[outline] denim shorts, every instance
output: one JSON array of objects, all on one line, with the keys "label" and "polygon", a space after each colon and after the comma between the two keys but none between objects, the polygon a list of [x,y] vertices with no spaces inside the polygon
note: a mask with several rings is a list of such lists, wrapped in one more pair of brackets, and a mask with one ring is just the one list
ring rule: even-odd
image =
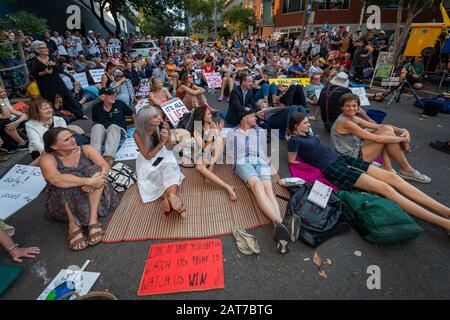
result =
[{"label": "denim shorts", "polygon": [[261,180],[272,180],[271,171],[271,166],[265,161],[261,159],[257,158],[246,158],[244,163],[240,164],[236,164],[235,173],[246,183],[248,183],[248,179],[254,176],[258,177]]}]

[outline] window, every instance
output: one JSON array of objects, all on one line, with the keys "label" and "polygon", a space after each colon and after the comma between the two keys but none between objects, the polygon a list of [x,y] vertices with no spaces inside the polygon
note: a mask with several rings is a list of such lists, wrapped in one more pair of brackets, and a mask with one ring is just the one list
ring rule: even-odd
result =
[{"label": "window", "polygon": [[379,7],[382,8],[391,9],[398,8],[399,4],[398,6],[398,0],[394,1],[387,1],[381,4],[379,4]]},{"label": "window", "polygon": [[303,0],[283,0],[283,8],[282,13],[288,13],[297,12],[303,10]]},{"label": "window", "polygon": [[319,10],[337,10],[348,9],[349,7],[349,0],[317,0],[317,2],[319,5]]},{"label": "window", "polygon": [[135,49],[140,49],[153,48],[154,46],[152,42],[137,42],[133,44],[132,48]]}]

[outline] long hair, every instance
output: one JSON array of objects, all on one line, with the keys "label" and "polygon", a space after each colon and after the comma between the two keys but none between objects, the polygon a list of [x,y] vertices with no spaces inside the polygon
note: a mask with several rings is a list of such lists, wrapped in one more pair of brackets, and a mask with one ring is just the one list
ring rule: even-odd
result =
[{"label": "long hair", "polygon": [[[204,120],[206,113],[209,108],[209,106],[208,105],[204,105],[200,107],[199,107],[194,110],[193,121],[194,124],[191,129],[191,135],[193,136],[195,129],[195,123],[197,122],[201,122],[201,126],[200,129],[202,130],[204,124]],[[200,136],[202,132],[199,132]]]},{"label": "long hair", "polygon": [[28,112],[29,119],[40,121],[40,108],[42,105],[42,104],[46,103],[53,107],[52,103],[45,99],[40,96],[37,96],[37,97],[33,99],[31,104],[30,105]]},{"label": "long hair", "polygon": [[61,132],[66,131],[72,132],[69,129],[61,127],[56,127],[58,128],[53,128],[45,132],[43,136],[44,148],[45,152],[48,153],[53,153],[56,151],[51,147],[54,146],[57,142],[58,136]]},{"label": "long hair", "polygon": [[[150,122],[155,116],[159,116],[158,108],[153,107],[145,107],[140,109],[137,114],[135,118],[135,125],[136,131],[141,137],[144,141],[145,151],[148,152],[154,147],[154,143],[152,135],[149,131],[149,126]],[[157,126],[156,131],[158,138],[160,137],[159,129]]]},{"label": "long hair", "polygon": [[296,126],[304,120],[307,116],[305,113],[295,112],[293,113],[292,113],[289,119],[288,126],[287,130],[286,131],[287,135],[291,135],[294,133],[295,129]]}]

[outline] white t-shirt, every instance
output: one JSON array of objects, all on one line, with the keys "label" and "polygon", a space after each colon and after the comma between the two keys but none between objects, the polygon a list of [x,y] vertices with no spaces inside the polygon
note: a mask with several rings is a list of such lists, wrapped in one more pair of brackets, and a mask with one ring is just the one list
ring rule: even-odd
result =
[{"label": "white t-shirt", "polygon": [[283,69],[287,70],[288,67],[290,63],[290,59],[289,58],[285,58],[283,57],[280,59],[280,63],[283,67]]},{"label": "white t-shirt", "polygon": [[64,47],[63,42],[61,37],[51,37],[50,39],[55,42],[55,45],[56,43],[60,55],[62,55],[66,56],[67,54],[66,48]]},{"label": "white t-shirt", "polygon": [[72,40],[76,47],[76,49],[79,53],[83,51],[82,41],[80,37],[72,35]]}]

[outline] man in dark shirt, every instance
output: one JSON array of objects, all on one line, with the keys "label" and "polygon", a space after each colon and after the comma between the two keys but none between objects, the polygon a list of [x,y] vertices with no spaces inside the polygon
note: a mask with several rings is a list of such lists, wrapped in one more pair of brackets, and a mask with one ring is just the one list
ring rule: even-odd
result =
[{"label": "man in dark shirt", "polygon": [[133,113],[131,109],[123,102],[119,100],[116,101],[116,92],[110,88],[102,88],[99,93],[100,100],[103,100],[92,107],[92,118],[94,125],[91,131],[91,144],[95,149],[101,153],[103,147],[104,150],[103,156],[110,166],[112,165],[120,143],[122,135],[126,135],[126,131],[127,127],[126,122],[126,116],[131,116]]},{"label": "man in dark shirt", "polygon": [[124,76],[131,81],[134,87],[138,86],[140,81],[140,77],[137,71],[134,70],[132,62],[127,62],[125,66],[125,69],[123,73]]},{"label": "man in dark shirt", "polygon": [[258,118],[264,118],[264,115],[262,111],[258,111],[254,98],[252,89],[253,85],[253,76],[249,74],[244,74],[242,77],[240,86],[233,89],[230,95],[228,113],[227,111],[226,121],[228,125],[236,126],[238,123],[238,115],[245,107],[249,107],[256,113]]}]

